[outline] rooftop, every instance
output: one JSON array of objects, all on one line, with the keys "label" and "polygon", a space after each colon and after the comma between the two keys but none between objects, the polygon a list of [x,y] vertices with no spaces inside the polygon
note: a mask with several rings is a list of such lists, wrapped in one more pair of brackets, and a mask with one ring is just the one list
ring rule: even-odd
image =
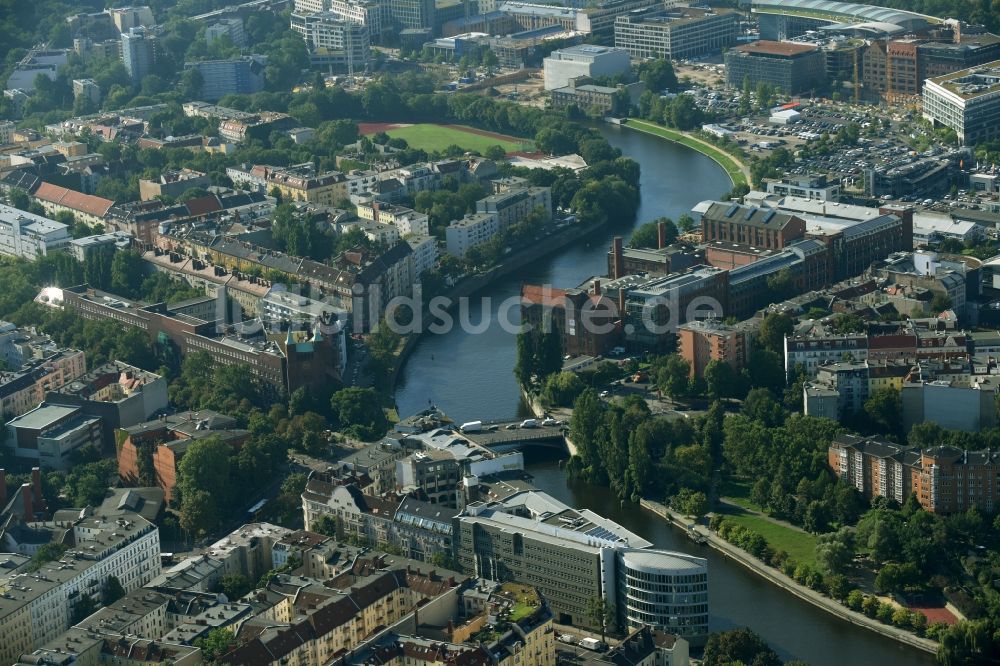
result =
[{"label": "rooftop", "polygon": [[749,55],[775,56],[782,57],[790,57],[818,51],[818,47],[812,45],[789,42],[780,42],[765,40],[755,42],[736,47],[732,50]]},{"label": "rooftop", "polygon": [[1000,91],[1000,59],[986,64],[930,79],[932,83],[938,84],[950,92],[966,100],[980,97]]}]

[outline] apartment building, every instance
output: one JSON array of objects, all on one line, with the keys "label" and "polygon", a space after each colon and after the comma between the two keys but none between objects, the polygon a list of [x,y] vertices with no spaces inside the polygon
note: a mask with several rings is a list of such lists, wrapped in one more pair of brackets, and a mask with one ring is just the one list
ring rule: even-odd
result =
[{"label": "apartment building", "polygon": [[997,475],[1000,464],[1000,453],[989,451],[967,451],[949,446],[937,446],[922,450],[917,448],[849,435],[839,435],[831,442],[828,452],[828,463],[836,475],[848,482],[867,497],[887,497],[901,503],[913,493],[925,511],[942,514],[956,513],[975,507],[986,513],[994,513],[1000,506],[1000,485]]},{"label": "apartment building", "polygon": [[429,235],[429,217],[425,214],[419,213],[408,207],[385,204],[374,199],[370,201],[358,203],[356,207],[356,212],[359,218],[395,226],[401,235],[419,234],[424,236]]},{"label": "apartment building", "polygon": [[459,220],[453,221],[446,229],[447,252],[463,259],[471,248],[486,243],[496,235],[500,229],[497,215],[493,213],[478,212],[467,214]]},{"label": "apartment building", "polygon": [[217,40],[226,36],[234,46],[244,46],[246,42],[246,36],[242,18],[238,17],[232,17],[230,18],[222,18],[217,22],[210,25],[205,29],[205,36],[206,42],[210,45]]},{"label": "apartment building", "polygon": [[230,94],[247,95],[259,92],[264,89],[267,57],[260,55],[245,55],[238,58],[223,60],[212,60],[196,62],[186,62],[184,66],[185,70],[195,70],[199,72],[202,81],[199,98],[209,101],[216,101]]},{"label": "apartment building", "polygon": [[89,225],[104,224],[109,212],[114,205],[113,201],[73,190],[43,181],[32,196],[40,204],[47,214],[54,215],[59,212],[67,212],[72,213],[77,221],[85,223]]},{"label": "apartment building", "polygon": [[816,371],[815,377],[803,385],[803,402],[805,415],[829,418],[836,420],[862,412],[866,400],[877,390],[890,388],[901,390],[914,368],[914,364],[905,360],[885,361],[843,361],[820,365]]},{"label": "apartment building", "polygon": [[714,10],[690,7],[678,7],[670,9],[655,8],[645,12],[635,11],[617,17],[614,26],[614,42],[616,47],[627,51],[631,57],[636,59],[659,58],[679,60],[720,52],[736,43],[739,16],[737,12],[725,9]]},{"label": "apartment building", "polygon": [[266,587],[257,605],[260,610],[254,617],[241,624],[236,634],[237,646],[218,660],[225,664],[313,664],[330,662],[338,655],[349,653],[377,630],[397,623],[421,605],[421,615],[437,616],[435,599],[452,597],[461,581],[450,571],[447,578],[435,571],[420,571],[420,563],[388,561],[386,555],[373,554],[358,559],[350,570],[329,581],[322,582],[301,577],[279,576]]},{"label": "apartment building", "polygon": [[765,179],[766,193],[783,197],[789,196],[826,202],[839,202],[841,190],[841,183],[829,180],[826,175],[809,175],[805,176],[786,176],[775,179],[771,178]]},{"label": "apartment building", "polygon": [[83,351],[66,349],[48,353],[42,358],[30,359],[24,363],[17,363],[18,371],[0,373],[0,417],[5,422],[31,410],[43,401],[48,391],[57,389],[85,374],[85,360]]},{"label": "apartment building", "polygon": [[551,190],[547,187],[531,187],[527,188],[512,188],[486,196],[476,202],[476,213],[496,214],[498,227],[501,231],[520,222],[537,210],[541,210],[544,220],[548,220],[552,215]]},{"label": "apartment building", "polygon": [[[59,560],[45,564],[36,572],[29,573],[16,569],[0,576],[0,634],[5,637],[0,643],[0,662],[15,663],[20,655],[42,646],[69,629],[75,606],[86,595],[98,598],[108,577],[115,576],[127,593],[141,587],[161,572],[159,531],[154,524],[126,508],[117,507],[120,496],[114,495],[112,506],[108,502],[88,513],[81,512],[68,519],[31,523],[31,529],[40,534],[47,532],[53,536],[65,531],[72,546]],[[26,552],[41,545],[37,543],[15,544],[18,530],[5,530],[5,547]]]},{"label": "apartment building", "polygon": [[368,26],[330,11],[309,14],[292,13],[290,21],[291,29],[300,34],[310,47],[310,59],[313,66],[336,69],[350,73],[367,69],[370,57],[370,35]]},{"label": "apartment building", "polygon": [[157,40],[155,35],[142,26],[137,26],[121,33],[121,44],[124,66],[130,77],[134,87],[138,88],[144,78],[152,73],[157,59]]},{"label": "apartment building", "polygon": [[719,361],[729,364],[737,373],[745,367],[749,359],[752,339],[752,331],[746,327],[738,325],[728,325],[716,319],[688,322],[677,327],[678,354],[690,364],[691,377],[702,376],[710,361]]},{"label": "apartment building", "polygon": [[68,248],[71,238],[67,225],[24,211],[0,203],[0,254],[22,258],[32,261],[41,256],[46,256],[50,253],[62,251]]},{"label": "apartment building", "polygon": [[180,198],[186,191],[194,189],[205,189],[211,186],[211,181],[204,173],[186,168],[174,170],[164,170],[156,180],[148,179],[139,179],[140,200],[145,201],[165,196],[175,199]]}]

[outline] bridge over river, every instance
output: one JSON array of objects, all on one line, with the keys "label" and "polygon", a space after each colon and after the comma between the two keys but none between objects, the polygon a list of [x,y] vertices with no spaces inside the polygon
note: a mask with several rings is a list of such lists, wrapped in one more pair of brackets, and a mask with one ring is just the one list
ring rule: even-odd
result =
[{"label": "bridge over river", "polygon": [[521,421],[511,421],[497,420],[495,421],[483,421],[482,431],[476,432],[462,434],[472,441],[499,453],[517,450],[525,451],[531,448],[542,447],[563,451],[567,449],[564,434],[565,425],[553,426],[545,426],[539,425],[535,427],[520,427]]}]

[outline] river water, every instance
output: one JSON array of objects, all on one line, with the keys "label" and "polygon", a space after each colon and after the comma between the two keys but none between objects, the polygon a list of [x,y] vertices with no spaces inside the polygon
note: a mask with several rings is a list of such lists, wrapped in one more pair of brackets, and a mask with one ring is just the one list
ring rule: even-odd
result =
[{"label": "river water", "polygon": [[[609,142],[641,165],[641,202],[636,220],[621,220],[585,240],[491,285],[469,302],[468,321],[479,325],[487,316],[494,323],[478,334],[465,333],[459,325],[446,334],[424,336],[412,353],[400,377],[395,397],[399,415],[411,415],[433,403],[458,422],[492,419],[510,419],[527,415],[512,372],[515,360],[515,337],[496,324],[501,301],[519,296],[521,283],[550,284],[557,288],[574,287],[590,277],[607,273],[607,252],[613,235],[627,235],[637,225],[664,215],[675,219],[700,201],[719,197],[732,187],[723,169],[707,158],[687,148],[619,127],[607,126],[600,129]],[[933,657],[832,617],[774,586],[708,548],[694,545],[662,520],[634,505],[623,506],[604,488],[569,483],[556,461],[536,461],[528,465],[538,487],[570,505],[591,509],[618,522],[661,547],[696,553],[710,560],[710,617],[712,631],[749,625],[786,659],[800,659],[814,665],[884,666],[894,664],[925,666],[934,663]]]}]

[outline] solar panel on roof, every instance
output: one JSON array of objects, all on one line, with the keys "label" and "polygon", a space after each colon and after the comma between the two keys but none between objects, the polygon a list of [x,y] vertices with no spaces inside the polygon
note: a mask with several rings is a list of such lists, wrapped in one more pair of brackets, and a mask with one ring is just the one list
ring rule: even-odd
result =
[{"label": "solar panel on roof", "polygon": [[748,221],[752,218],[756,211],[757,210],[753,208],[749,208],[746,212],[744,218],[744,219]]},{"label": "solar panel on roof", "polygon": [[725,214],[726,217],[730,217],[739,209],[739,205],[737,204],[732,204]]},{"label": "solar panel on roof", "polygon": [[767,224],[773,217],[776,213],[776,211],[772,209],[767,212],[764,217],[763,222],[765,224]]}]

